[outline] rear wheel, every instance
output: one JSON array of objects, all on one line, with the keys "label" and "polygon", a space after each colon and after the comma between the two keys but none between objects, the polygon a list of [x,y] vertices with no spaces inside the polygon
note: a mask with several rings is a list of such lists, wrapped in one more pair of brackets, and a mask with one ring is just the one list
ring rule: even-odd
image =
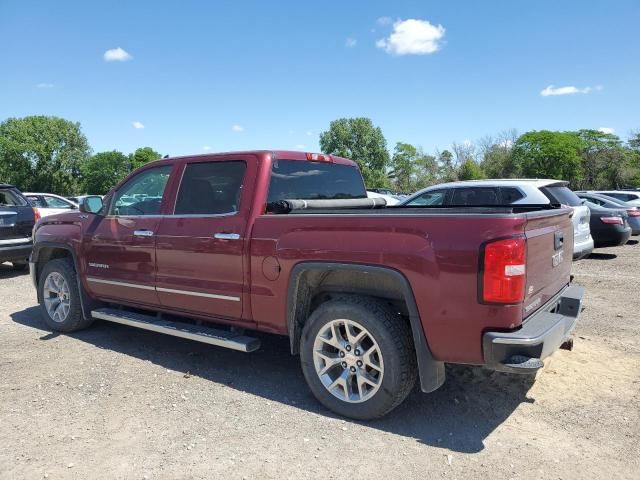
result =
[{"label": "rear wheel", "polygon": [[83,317],[76,274],[72,261],[67,258],[59,258],[47,263],[40,274],[38,290],[42,315],[47,326],[56,331],[71,332],[88,327],[94,321]]},{"label": "rear wheel", "polygon": [[326,302],[320,305],[309,318],[303,330],[300,350],[302,369],[308,384],[318,400],[329,409],[339,414],[356,419],[366,420],[383,416],[399,405],[410,392],[416,382],[417,372],[415,352],[409,325],[387,305],[375,299],[360,297],[347,297]]}]

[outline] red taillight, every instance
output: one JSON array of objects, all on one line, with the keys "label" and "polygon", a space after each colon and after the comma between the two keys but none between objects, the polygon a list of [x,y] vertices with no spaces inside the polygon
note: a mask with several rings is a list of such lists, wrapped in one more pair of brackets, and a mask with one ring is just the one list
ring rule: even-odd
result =
[{"label": "red taillight", "polygon": [[512,238],[487,243],[484,248],[482,280],[482,301],[489,303],[513,304],[522,302],[524,297],[526,278],[526,240],[522,238]]},{"label": "red taillight", "polygon": [[36,223],[41,219],[41,215],[38,209],[34,207],[33,209],[34,213],[34,219]]},{"label": "red taillight", "polygon": [[316,153],[307,153],[306,156],[307,160],[312,161],[320,161],[331,162],[331,157],[328,155]]},{"label": "red taillight", "polygon": [[611,216],[607,217],[601,217],[600,219],[604,224],[623,225],[624,223],[623,218],[618,216]]},{"label": "red taillight", "polygon": [[629,217],[640,217],[640,209],[634,208],[635,209],[631,209],[627,210]]}]

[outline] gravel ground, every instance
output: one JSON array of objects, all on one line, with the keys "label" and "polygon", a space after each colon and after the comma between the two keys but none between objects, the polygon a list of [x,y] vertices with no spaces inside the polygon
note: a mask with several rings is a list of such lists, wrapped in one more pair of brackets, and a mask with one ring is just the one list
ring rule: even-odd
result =
[{"label": "gravel ground", "polygon": [[91,329],[71,335],[53,334],[42,325],[28,275],[13,273],[8,265],[0,265],[0,475],[2,479],[285,478],[483,478],[490,473],[495,479],[510,478],[638,478],[640,456],[640,244],[614,249],[601,249],[597,255],[574,264],[575,281],[587,288],[586,308],[577,329],[574,351],[557,351],[536,379],[488,372],[478,367],[448,367],[445,387],[430,395],[414,392],[402,406],[380,421],[365,423],[344,421],[320,407],[307,389],[296,358],[289,356],[287,339],[264,335],[262,350],[252,354],[244,354],[99,321]]}]

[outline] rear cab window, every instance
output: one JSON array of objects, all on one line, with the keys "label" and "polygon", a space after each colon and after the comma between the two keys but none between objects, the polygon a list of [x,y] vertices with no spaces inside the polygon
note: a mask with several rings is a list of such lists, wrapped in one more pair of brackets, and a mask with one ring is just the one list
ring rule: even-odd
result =
[{"label": "rear cab window", "polygon": [[279,159],[273,162],[269,191],[267,201],[268,205],[281,200],[294,199],[312,200],[319,199],[346,199],[367,198],[364,182],[358,168],[354,166],[335,163]]},{"label": "rear cab window", "polygon": [[552,203],[576,207],[582,205],[582,200],[573,192],[567,187],[563,185],[551,185],[553,186],[541,187],[540,190],[550,201]]}]

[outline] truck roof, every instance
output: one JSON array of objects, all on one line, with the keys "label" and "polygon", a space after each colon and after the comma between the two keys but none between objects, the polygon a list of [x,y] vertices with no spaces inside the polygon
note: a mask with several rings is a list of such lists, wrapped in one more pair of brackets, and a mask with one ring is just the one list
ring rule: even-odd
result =
[{"label": "truck roof", "polygon": [[563,180],[549,179],[483,179],[481,180],[472,180],[451,182],[435,185],[427,188],[441,187],[476,186],[474,185],[481,186],[483,185],[498,186],[533,185],[539,187],[543,187],[551,185],[568,185],[569,182]]},{"label": "truck roof", "polygon": [[249,150],[245,151],[236,151],[209,153],[193,155],[187,155],[164,158],[160,160],[169,160],[189,158],[211,158],[213,161],[216,157],[238,155],[270,156],[271,158],[278,159],[309,161],[315,161],[309,156],[317,156],[321,157],[316,161],[326,161],[333,163],[353,166],[357,166],[356,162],[346,158],[330,154],[284,150]]}]

